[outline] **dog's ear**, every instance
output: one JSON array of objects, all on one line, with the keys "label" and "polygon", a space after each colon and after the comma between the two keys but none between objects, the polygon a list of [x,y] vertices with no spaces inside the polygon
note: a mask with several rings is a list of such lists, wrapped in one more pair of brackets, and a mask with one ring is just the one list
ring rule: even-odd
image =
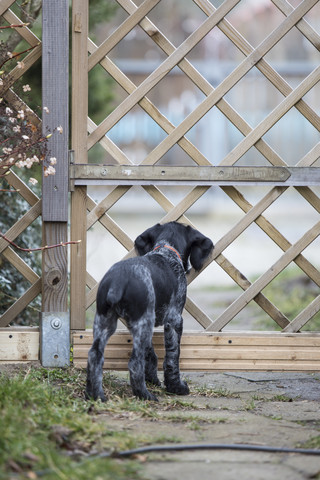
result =
[{"label": "dog's ear", "polygon": [[142,256],[149,252],[153,249],[160,228],[161,228],[160,224],[157,224],[152,227],[148,229],[136,238],[134,245],[136,250],[140,257],[141,256]]},{"label": "dog's ear", "polygon": [[211,252],[214,246],[212,241],[207,237],[202,234],[196,230],[192,229],[190,241],[190,262],[194,269],[197,271],[201,270],[202,266],[203,266],[204,262]]}]

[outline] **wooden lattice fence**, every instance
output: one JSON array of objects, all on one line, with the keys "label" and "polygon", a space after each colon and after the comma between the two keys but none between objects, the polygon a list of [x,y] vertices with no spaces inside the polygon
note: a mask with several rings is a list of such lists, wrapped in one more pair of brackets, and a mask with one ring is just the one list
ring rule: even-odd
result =
[{"label": "wooden lattice fence", "polygon": [[[295,263],[316,287],[320,287],[319,264],[310,261],[302,252],[320,235],[320,221],[316,222],[293,244],[267,218],[265,212],[289,189],[293,189],[319,214],[320,198],[312,186],[320,185],[319,140],[293,167],[266,141],[266,134],[293,108],[319,133],[320,118],[315,108],[311,107],[306,96],[319,82],[320,66],[316,68],[293,88],[266,59],[267,54],[293,29],[298,29],[312,48],[319,51],[320,35],[304,18],[319,0],[304,0],[295,8],[285,0],[269,0],[284,15],[277,27],[254,48],[229,20],[229,15],[241,0],[224,0],[217,9],[209,0],[192,0],[207,18],[177,48],[148,16],[162,0],[146,0],[136,5],[132,0],[116,0],[128,17],[98,46],[89,38],[88,25],[90,2],[86,0],[73,0],[72,21],[72,117],[70,179],[71,201],[71,240],[82,240],[77,247],[70,250],[70,313],[75,365],[84,366],[92,336],[86,328],[86,310],[94,304],[99,279],[87,272],[87,233],[98,223],[128,251],[127,257],[134,255],[132,239],[108,213],[137,184],[164,210],[161,222],[176,220],[191,224],[186,212],[212,188],[221,189],[245,214],[221,238],[215,239],[215,248],[203,270],[215,262],[244,291],[221,313],[213,319],[188,296],[186,309],[197,322],[202,332],[185,334],[182,345],[181,365],[184,370],[245,369],[320,370],[320,334],[300,331],[320,310],[320,294],[316,296],[294,319],[290,319],[273,304],[262,291],[291,263]],[[9,183],[16,188],[30,205],[30,209],[6,234],[12,240],[43,212],[44,245],[67,240],[67,116],[66,83],[68,39],[61,12],[67,12],[69,2],[44,0],[44,25],[51,33],[43,36],[45,102],[54,113],[50,119],[54,125],[63,123],[64,134],[59,140],[60,144],[52,146],[62,158],[62,167],[55,179],[51,179],[40,200],[13,172],[8,177]],[[44,254],[42,279],[1,239],[1,252],[30,283],[30,287],[0,319],[0,326],[5,328],[41,291],[43,296],[43,319],[47,320],[46,314],[64,318],[59,314],[67,312],[67,252],[51,251]],[[269,269],[255,281],[251,281],[227,258],[226,249],[253,225],[257,225],[283,252]],[[134,108],[141,108],[167,135],[137,166],[122,149],[112,141],[108,132]],[[216,27],[244,55],[244,59],[215,87],[205,78],[188,58],[189,54]],[[228,95],[252,69],[256,69],[282,96],[280,103],[254,127],[227,101]],[[110,53],[135,27],[140,28],[149,40],[154,42],[167,57],[138,85],[118,66]],[[176,67],[205,97],[176,127],[150,99],[153,90]],[[244,137],[218,162],[203,154],[186,134],[211,110],[216,108]],[[89,72],[99,64],[128,96],[98,125],[88,116]],[[282,332],[236,332],[224,330],[250,302],[255,302]],[[126,333],[120,333],[113,338],[107,353],[107,367],[124,369],[130,350],[131,339]],[[27,26],[17,30],[33,49],[24,59],[25,68],[29,68],[41,55],[41,43]],[[18,109],[22,108],[21,101],[10,87],[24,73],[16,68],[10,74],[11,83],[4,86],[0,95]],[[189,159],[188,165],[160,165],[162,159],[176,145]],[[112,159],[111,165],[94,165],[88,162],[88,151],[98,144]],[[176,186],[191,185],[189,192],[176,205],[166,195],[162,185]],[[245,197],[238,185],[264,185],[267,191],[261,199],[254,202]],[[100,201],[94,201],[87,192],[87,185],[111,185],[111,191]],[[2,0],[0,14],[10,24],[18,22],[10,8],[14,0]],[[258,160],[254,166],[245,166],[241,160],[250,149],[256,149]],[[163,353],[162,334],[157,332],[154,339],[159,358]],[[6,344],[12,333],[5,329],[0,332]],[[48,61],[53,43],[57,47],[54,61]],[[193,270],[187,279],[190,284],[198,275]],[[30,119],[38,124],[40,120],[30,111]],[[64,72],[61,78],[56,78],[56,72]]]},{"label": "wooden lattice fence", "polygon": [[[305,274],[319,287],[320,275],[318,268],[305,258],[301,252],[320,234],[320,221],[292,245],[283,234],[265,218],[264,213],[288,188],[294,188],[316,211],[320,213],[320,198],[310,187],[319,183],[319,169],[315,165],[319,157],[320,147],[319,142],[292,168],[267,142],[263,136],[293,107],[319,131],[319,114],[302,98],[319,82],[320,68],[316,68],[294,89],[264,57],[293,28],[297,28],[314,48],[319,49],[319,33],[303,18],[318,1],[303,1],[295,8],[283,0],[276,0],[272,2],[284,15],[282,22],[255,48],[235,28],[226,17],[239,2],[235,0],[226,0],[216,9],[211,2],[204,0],[194,2],[208,18],[177,48],[147,16],[160,0],[152,0],[136,5],[130,0],[117,0],[129,16],[97,47],[89,37],[87,28],[88,6],[87,1],[75,0],[73,12],[73,65],[75,81],[73,87],[73,140],[74,160],[70,172],[72,187],[72,238],[81,238],[82,254],[74,252],[71,264],[71,328],[81,331],[74,334],[74,348],[75,362],[83,366],[92,337],[90,332],[85,332],[85,310],[93,304],[99,282],[86,271],[86,232],[98,222],[128,250],[126,257],[133,255],[133,241],[107,212],[129,191],[132,185],[139,185],[165,210],[161,222],[176,220],[191,224],[185,213],[210,187],[218,185],[246,214],[216,243],[215,248],[205,267],[215,261],[244,291],[228,308],[214,320],[188,297],[186,308],[201,326],[203,332],[196,335],[186,334],[182,348],[182,368],[189,369],[257,368],[264,369],[314,369],[320,360],[318,348],[319,338],[317,333],[297,333],[320,309],[319,295],[291,321],[262,292],[267,285],[292,262],[296,263]],[[284,251],[279,259],[256,281],[251,283],[224,255],[224,251],[254,222]],[[186,57],[193,48],[217,26],[246,57],[215,89]],[[137,166],[110,138],[107,133],[137,104],[168,134]],[[224,98],[252,68],[257,68],[264,76],[283,96],[283,101],[254,128]],[[178,126],[173,125],[147,96],[176,65],[206,97]],[[119,67],[110,53],[136,25],[140,27],[168,57],[137,86]],[[215,166],[185,135],[195,126],[209,110],[217,107],[242,134],[244,138]],[[87,103],[77,101],[88,97],[88,74],[98,63],[128,95],[98,126],[87,116]],[[239,334],[220,331],[252,300],[281,328],[281,333],[270,332],[258,333],[243,332]],[[107,355],[107,367],[123,368],[130,353],[130,338],[125,334],[120,334],[113,340]],[[176,144],[185,151],[194,166],[160,166],[156,164]],[[271,186],[263,198],[255,204],[250,203],[236,187],[240,184],[262,184]],[[190,184],[194,186],[177,205],[173,205],[160,188],[161,184],[172,185]],[[99,142],[112,158],[113,165],[88,165],[87,152]],[[267,166],[243,167],[239,161],[252,146],[267,160]],[[86,192],[86,185],[106,184],[115,186],[102,201],[96,203]],[[155,334],[155,341],[161,358],[163,346],[161,334]],[[198,275],[193,271],[188,278],[189,284]]]}]

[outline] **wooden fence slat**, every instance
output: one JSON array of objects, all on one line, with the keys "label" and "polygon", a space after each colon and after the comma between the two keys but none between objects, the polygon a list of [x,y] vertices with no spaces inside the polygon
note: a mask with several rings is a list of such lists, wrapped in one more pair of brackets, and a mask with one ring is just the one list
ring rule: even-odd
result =
[{"label": "wooden fence slat", "polygon": [[296,104],[298,100],[302,98],[313,86],[317,84],[320,79],[320,67],[317,67],[301,82],[299,86],[292,91],[272,112],[261,121],[257,127],[250,132],[224,159],[224,163],[232,165],[242,157],[252,146],[260,138],[269,130]]},{"label": "wooden fence slat", "polygon": [[[214,348],[218,346],[228,347],[239,346],[253,348],[266,346],[274,348],[279,347],[287,348],[296,347],[303,348],[320,347],[320,332],[300,332],[299,334],[267,331],[254,331],[249,334],[245,331],[226,331],[217,333],[193,331],[183,333],[181,340],[181,346],[201,346]],[[91,346],[93,339],[92,328],[87,330],[73,333],[73,344],[84,347]],[[108,345],[126,345],[132,343],[132,337],[127,330],[118,330],[109,340]],[[153,346],[164,346],[164,336],[163,331],[156,330],[153,335]]]},{"label": "wooden fence slat", "polygon": [[9,9],[12,4],[15,3],[15,0],[2,0],[0,6],[0,15],[4,15],[3,14],[7,9]]},{"label": "wooden fence slat", "polygon": [[[296,27],[305,37],[307,39],[311,42],[313,46],[317,49],[319,48],[320,36],[314,28],[306,20],[302,18],[296,25]],[[277,6],[280,11],[287,16],[292,12],[294,7],[286,0],[272,0],[273,4]]]},{"label": "wooden fence slat", "polygon": [[[155,106],[147,97],[143,97],[138,103],[143,110],[167,133],[169,133],[173,131],[175,127]],[[101,65],[116,81],[120,85],[130,94],[134,92],[137,87],[107,56],[101,61]],[[184,136],[178,143],[183,149],[196,163],[204,165],[211,165],[204,155]],[[114,146],[108,137],[104,136],[100,141],[100,143],[120,164],[131,164],[132,162],[127,158],[123,156],[119,159],[119,152],[115,151]],[[90,122],[90,128],[88,127],[88,132],[92,133],[97,126],[93,126],[93,122]],[[93,42],[89,40],[88,43],[88,50],[91,51]]]},{"label": "wooden fence slat", "polygon": [[2,254],[6,260],[10,262],[29,282],[33,284],[34,283],[39,279],[39,277],[26,262],[15,253],[11,247],[7,247],[2,253]]},{"label": "wooden fence slat", "polygon": [[0,317],[0,327],[5,327],[17,317],[41,292],[41,286],[42,280],[41,278],[35,282],[9,309]]},{"label": "wooden fence slat", "polygon": [[[29,211],[25,214],[6,232],[6,236],[10,241],[14,241],[31,223],[41,215],[41,205],[42,203],[40,199]],[[7,241],[3,239],[0,239],[0,254],[9,245]]]},{"label": "wooden fence slat", "polygon": [[271,268],[256,281],[236,300],[227,308],[219,318],[217,318],[207,330],[211,331],[215,330],[218,331],[221,329],[238,313],[285,268],[294,258],[320,235],[320,222],[318,222],[310,229],[294,244],[289,248]]},{"label": "wooden fence slat", "polygon": [[160,0],[144,0],[144,1],[135,12],[126,19],[91,55],[88,62],[88,67],[89,71],[99,62],[131,31],[152,9],[158,4]]},{"label": "wooden fence slat", "polygon": [[[284,251],[291,247],[291,243],[264,217],[261,215],[256,218],[255,223]],[[301,254],[294,259],[295,263],[320,287],[320,272]],[[232,187],[222,187],[223,191],[245,212],[248,212],[253,207],[243,196]],[[281,195],[286,191],[286,187],[274,187],[278,189],[278,194]],[[319,212],[320,210],[320,199],[319,202]]]},{"label": "wooden fence slat", "polygon": [[[72,96],[72,113],[71,144],[74,151],[74,158],[77,163],[87,163],[88,159],[87,152],[87,128],[88,106],[88,57],[87,50],[89,1],[81,0],[73,0],[72,5],[72,77],[73,81]],[[81,243],[75,248],[71,249],[70,261],[72,266],[70,274],[70,302],[71,324],[71,329],[85,329],[86,266],[86,187],[76,187],[71,196],[71,240],[81,240]]]},{"label": "wooden fence slat", "polygon": [[147,79],[142,82],[132,94],[128,97],[98,126],[96,130],[89,135],[88,140],[88,150],[96,143],[129,111],[166,75],[172,70],[179,61],[189,53],[191,49],[195,47],[214,26],[240,1],[238,0],[231,0],[225,2],[194,32],[155,70],[151,74]]},{"label": "wooden fence slat", "polygon": [[6,176],[6,180],[10,186],[17,190],[19,190],[19,194],[30,204],[28,205],[34,206],[39,200],[38,196],[12,171],[10,171],[10,174]]},{"label": "wooden fence slat", "polygon": [[290,324],[283,329],[284,332],[290,332],[295,333],[299,331],[305,324],[319,312],[320,308],[320,296],[318,296],[301,312],[300,313]]},{"label": "wooden fence slat", "polygon": [[[20,27],[15,29],[24,40],[31,46],[36,46],[41,43],[39,38],[26,26],[22,27]],[[21,21],[17,15],[15,15],[13,11],[9,10],[8,10],[2,14],[3,17],[9,24],[14,25],[21,24]]]},{"label": "wooden fence slat", "polygon": [[[308,348],[291,347],[287,348],[280,347],[260,348],[255,347],[251,348],[236,347],[228,348],[219,347],[213,348],[202,348],[198,346],[191,347],[181,346],[180,362],[189,361],[193,363],[198,361],[225,360],[246,361],[251,360],[264,361],[311,361],[320,362],[320,351],[316,349]],[[126,348],[116,345],[108,345],[105,350],[104,356],[106,362],[111,359],[125,359],[128,361],[131,355],[132,347]],[[83,347],[77,347],[76,352],[77,359],[87,359],[90,346]],[[157,347],[155,349],[159,362],[163,362],[165,354],[165,349]]]},{"label": "wooden fence slat", "polygon": [[9,363],[37,361],[39,357],[39,330],[36,328],[23,329],[19,328],[6,328],[4,329],[0,329],[0,366],[4,363]]},{"label": "wooden fence slat", "polygon": [[[177,65],[204,94],[208,96],[214,89],[210,83],[184,58]],[[253,129],[250,126],[223,97],[216,105],[219,110],[238,128],[240,132],[246,135]],[[143,29],[164,52],[170,55],[174,52],[175,48],[157,28],[152,23],[149,19],[145,18],[140,24]],[[145,96],[139,103],[139,104],[167,134],[171,133],[175,127],[171,123]],[[128,93],[132,93],[136,87],[110,59],[106,57],[101,61],[101,65]],[[200,165],[212,165],[209,161],[186,137],[182,137],[177,143],[194,161]],[[274,165],[282,163],[278,154],[261,138],[255,146],[259,152],[267,158]],[[124,9],[130,13],[134,11],[133,3],[129,0],[119,0],[119,2]],[[89,39],[88,44],[88,50],[92,51],[92,43]],[[220,26],[224,20],[217,25]],[[157,35],[153,34],[156,30]],[[149,161],[148,164],[153,164]]]},{"label": "wooden fence slat", "polygon": [[[171,55],[175,51],[175,47],[171,43],[149,19],[145,18],[139,25],[151,38],[167,55]],[[183,58],[177,65],[200,90],[207,96],[215,89],[212,86],[193,66],[187,59]],[[225,99],[221,99],[216,106],[244,135],[248,134],[252,129],[248,123],[241,117]],[[132,93],[136,87],[113,63],[110,59],[106,58],[101,64],[128,93]],[[174,127],[149,101],[145,96],[138,104],[160,125],[166,133],[171,133]],[[177,143],[194,161],[200,165],[212,165],[206,158],[186,137],[182,137]],[[262,139],[254,146],[267,158],[273,158],[273,164],[276,164],[278,154]],[[131,0],[119,0],[120,5],[129,13],[132,13],[136,8]],[[217,25],[220,27],[224,20]]]},{"label": "wooden fence slat", "polygon": [[311,9],[318,0],[312,0],[308,1],[304,0],[268,37],[263,40],[259,46],[234,69],[232,73],[227,76],[222,83],[185,118],[175,130],[169,135],[146,157],[146,161],[153,163],[157,162],[179,139],[183,136],[233,87],[259,61],[275,44],[279,42],[298,21],[304,15]]},{"label": "wooden fence slat", "polygon": [[[319,334],[288,334],[269,332],[252,332],[249,337],[247,332],[223,332],[212,335],[197,333],[183,335],[181,341],[181,348],[180,369],[187,371],[226,371],[230,370],[237,371],[250,370],[320,371],[320,355],[319,351],[320,341]],[[105,361],[104,368],[126,370],[132,347],[132,336],[122,331],[111,337],[105,351]],[[92,342],[92,332],[85,331],[73,335],[74,365],[83,369],[86,365],[87,354]],[[161,369],[164,352],[164,345],[163,332],[156,331],[153,337],[153,342],[159,361],[159,368]]]},{"label": "wooden fence slat", "polygon": [[1,96],[4,96],[5,92],[17,81],[26,73],[26,71],[30,69],[34,64],[41,56],[42,50],[42,46],[38,45],[25,57],[23,59],[24,68],[19,68],[18,66],[14,67],[3,83],[3,87],[0,87],[0,92]]},{"label": "wooden fence slat", "polygon": [[[282,328],[286,327],[289,323],[289,321],[285,315],[274,305],[260,292],[259,294],[254,297],[255,303],[261,307],[278,325]],[[252,284],[241,272],[239,272],[221,253],[215,260],[223,269],[243,290],[247,290]]]},{"label": "wooden fence slat", "polygon": [[[281,76],[263,57],[256,65],[257,69],[285,96],[288,96],[293,90],[291,86]],[[218,27],[233,43],[241,52],[247,56],[255,50],[246,39],[229,23],[227,19],[223,19],[219,24]],[[295,106],[312,124],[316,129],[320,130],[320,116],[302,99],[297,102]],[[295,25],[308,39],[312,39],[312,42],[315,46],[319,44],[320,40],[319,36],[311,26],[303,19]],[[216,9],[210,2],[209,0],[195,0],[198,6],[209,16]],[[277,2],[282,4],[287,15],[293,12],[293,7],[286,2],[280,0]],[[285,5],[289,5],[287,9]]]},{"label": "wooden fence slat", "polygon": [[113,189],[104,199],[94,206],[90,201],[90,205],[87,207],[91,210],[87,217],[87,229],[91,228],[105,213],[108,210],[124,195],[128,192],[131,187],[129,186],[118,186]]},{"label": "wooden fence slat", "polygon": [[[109,137],[105,136],[99,142],[102,147],[107,151],[118,164],[129,164],[131,163],[129,159],[125,154]],[[91,133],[97,126],[89,116],[88,119],[88,132]]]},{"label": "wooden fence slat", "polygon": [[43,176],[42,183],[42,214],[43,222],[68,222],[68,174],[69,160],[68,156],[69,92],[69,60],[68,56],[69,50],[69,24],[67,0],[55,0],[54,2],[44,1],[42,7],[43,32],[42,37],[42,106],[49,108],[49,114],[44,114],[42,121],[43,135],[54,132],[59,125],[63,130],[53,135],[48,139],[46,156],[47,166],[50,162],[50,157],[55,157],[57,161],[55,175]]}]

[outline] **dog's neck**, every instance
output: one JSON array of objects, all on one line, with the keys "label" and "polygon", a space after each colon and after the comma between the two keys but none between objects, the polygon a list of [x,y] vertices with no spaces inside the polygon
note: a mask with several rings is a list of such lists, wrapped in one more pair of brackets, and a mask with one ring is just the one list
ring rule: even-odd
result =
[{"label": "dog's neck", "polygon": [[152,250],[154,251],[158,250],[160,248],[166,248],[172,251],[177,255],[181,262],[182,262],[181,256],[180,255],[178,251],[171,246],[167,244],[162,244],[157,246]]}]

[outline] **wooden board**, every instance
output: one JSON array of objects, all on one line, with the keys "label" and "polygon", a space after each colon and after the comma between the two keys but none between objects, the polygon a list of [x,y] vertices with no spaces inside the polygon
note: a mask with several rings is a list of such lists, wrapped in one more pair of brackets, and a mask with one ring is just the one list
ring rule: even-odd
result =
[{"label": "wooden board", "polygon": [[[314,333],[287,334],[272,332],[222,332],[209,334],[192,332],[187,332],[182,336],[181,347],[180,369],[186,371],[254,370],[295,371],[320,371],[320,333]],[[132,336],[125,331],[120,331],[112,337],[105,351],[105,361],[104,368],[119,370],[126,370],[132,347]],[[92,343],[92,331],[86,331],[73,333],[73,361],[75,366],[79,368],[85,368],[89,349]],[[163,332],[155,332],[153,342],[159,361],[159,369],[161,369],[164,356]]]},{"label": "wooden board", "polygon": [[39,358],[39,348],[40,338],[39,329],[35,327],[15,327],[13,328],[0,328],[0,368],[2,363],[15,363],[37,361]]}]

